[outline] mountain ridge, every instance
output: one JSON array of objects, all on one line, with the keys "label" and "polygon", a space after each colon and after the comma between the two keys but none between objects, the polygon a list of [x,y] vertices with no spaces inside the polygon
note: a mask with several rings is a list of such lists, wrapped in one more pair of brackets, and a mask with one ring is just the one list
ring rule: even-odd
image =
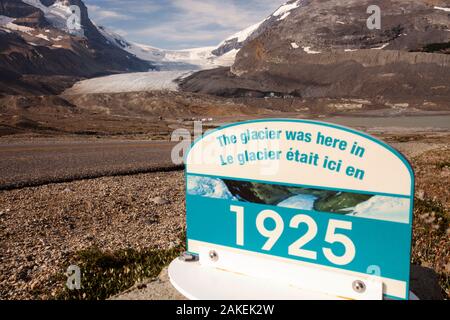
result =
[{"label": "mountain ridge", "polygon": [[[53,94],[53,83],[47,81],[50,76],[62,76],[75,79],[125,72],[144,71],[154,68],[152,64],[137,58],[114,46],[109,45],[94,25],[89,18],[87,8],[81,0],[47,0],[42,3],[38,0],[15,1],[11,0],[0,0],[0,68],[3,72],[0,78],[2,85],[1,92],[9,94],[26,94],[30,91]],[[79,6],[81,13],[81,23],[84,34],[71,34],[65,24],[70,13],[70,4]],[[38,76],[47,90],[37,83],[28,83],[23,79],[28,75]],[[4,77],[4,72],[8,72],[9,77]]]},{"label": "mountain ridge", "polygon": [[184,79],[180,84],[181,90],[233,97],[251,96],[256,97],[266,97],[274,94],[294,96],[304,98],[394,98],[417,97],[421,99],[436,99],[444,101],[450,97],[449,77],[450,73],[449,57],[450,49],[449,14],[443,7],[444,1],[428,1],[382,0],[377,3],[382,9],[382,30],[369,30],[366,25],[368,16],[367,7],[373,3],[368,0],[315,1],[309,0],[287,1],[279,20],[250,40],[241,48],[232,67],[199,72]]}]

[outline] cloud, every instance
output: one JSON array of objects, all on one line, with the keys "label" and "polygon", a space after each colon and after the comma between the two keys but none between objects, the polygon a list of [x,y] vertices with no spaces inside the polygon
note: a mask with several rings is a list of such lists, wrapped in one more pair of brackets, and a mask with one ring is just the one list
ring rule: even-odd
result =
[{"label": "cloud", "polygon": [[146,36],[153,39],[162,40],[166,42],[176,42],[181,41],[194,43],[200,45],[215,45],[231,35],[251,25],[260,21],[270,14],[277,5],[277,1],[256,1],[248,1],[244,5],[242,1],[216,0],[169,0],[168,2],[173,9],[170,20],[159,26],[151,26],[130,32],[131,35],[136,35],[142,37]]},{"label": "cloud", "polygon": [[239,28],[245,27],[248,23],[248,19],[251,19],[250,14],[241,8],[240,8],[232,2],[214,0],[206,2],[199,0],[171,0],[173,6],[179,11],[178,16],[184,20],[190,22],[189,26],[196,26],[207,25],[213,23],[217,24],[223,27],[235,26]]},{"label": "cloud", "polygon": [[95,21],[99,21],[99,22],[103,21],[120,20],[127,20],[132,19],[132,16],[126,15],[116,11],[102,8],[96,5],[87,5],[89,11],[88,11],[90,15]]},{"label": "cloud", "polygon": [[287,0],[156,0],[85,0],[89,5],[89,9],[92,14],[93,20],[100,22],[108,27],[119,28],[126,32],[129,40],[165,48],[178,49],[187,46],[192,47],[216,45],[229,36],[262,20]]}]

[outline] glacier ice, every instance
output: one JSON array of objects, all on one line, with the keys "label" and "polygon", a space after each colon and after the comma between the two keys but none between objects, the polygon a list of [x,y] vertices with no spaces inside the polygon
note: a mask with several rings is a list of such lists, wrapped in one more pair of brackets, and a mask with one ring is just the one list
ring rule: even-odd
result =
[{"label": "glacier ice", "polygon": [[205,177],[193,176],[187,176],[187,193],[190,195],[194,195],[207,197],[211,198],[231,200],[237,200],[231,193],[228,189],[224,182],[220,179],[216,178]]},{"label": "glacier ice", "polygon": [[317,199],[317,197],[313,195],[301,194],[290,197],[280,203],[279,202],[277,206],[282,207],[295,209],[308,210],[313,210],[314,208],[314,204]]}]

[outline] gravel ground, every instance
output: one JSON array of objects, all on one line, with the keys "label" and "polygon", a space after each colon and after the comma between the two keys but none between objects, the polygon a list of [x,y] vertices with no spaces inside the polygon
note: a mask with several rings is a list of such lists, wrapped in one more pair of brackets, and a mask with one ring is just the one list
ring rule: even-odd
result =
[{"label": "gravel ground", "polygon": [[[113,250],[131,248],[138,250],[145,248],[164,249],[176,246],[179,242],[183,232],[185,214],[183,172],[154,173],[119,177],[109,177],[0,192],[0,299],[14,299],[49,298],[57,293],[57,284],[51,281],[54,275],[63,272],[62,265],[72,253],[88,248],[97,247],[102,250]],[[43,289],[43,293],[36,297],[33,292]]]}]

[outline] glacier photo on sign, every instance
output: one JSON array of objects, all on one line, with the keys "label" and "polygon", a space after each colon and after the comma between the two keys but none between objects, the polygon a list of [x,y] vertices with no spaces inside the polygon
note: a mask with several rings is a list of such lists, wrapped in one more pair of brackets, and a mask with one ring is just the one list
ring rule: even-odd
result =
[{"label": "glacier photo on sign", "polygon": [[332,213],[336,213],[358,217],[405,223],[409,222],[410,199],[403,198],[388,196],[352,193],[344,192],[305,188],[297,186],[287,186],[279,184],[271,184],[246,181],[231,180],[214,177],[205,177],[190,175],[187,178],[187,191],[189,195],[213,198],[265,204],[294,209],[315,211]]}]

